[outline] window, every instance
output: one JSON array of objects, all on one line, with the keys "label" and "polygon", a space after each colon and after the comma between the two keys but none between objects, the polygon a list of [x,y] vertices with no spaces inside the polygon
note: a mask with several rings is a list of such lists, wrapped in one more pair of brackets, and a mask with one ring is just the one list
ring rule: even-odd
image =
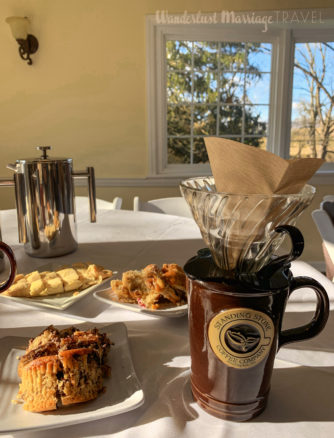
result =
[{"label": "window", "polygon": [[230,42],[209,42],[168,40],[166,44],[167,104],[167,164],[184,163],[194,164],[208,162],[203,137],[211,135],[233,139],[248,144],[265,148],[269,109],[271,65],[271,44]]},{"label": "window", "polygon": [[290,153],[290,157],[319,157],[324,159],[328,162],[334,163],[334,43],[306,42],[306,43],[295,43],[293,90],[291,121],[291,130]]},{"label": "window", "polygon": [[[205,136],[216,136],[229,138],[254,146],[264,148],[285,158],[311,156],[324,157],[326,162],[319,173],[326,175],[334,175],[334,28],[330,22],[324,22],[321,16],[317,22],[305,24],[294,22],[295,30],[291,23],[274,23],[263,33],[263,25],[247,24],[177,24],[159,23],[155,17],[149,17],[147,24],[148,60],[148,109],[149,117],[150,171],[152,176],[182,177],[210,173],[204,142]],[[313,70],[313,76],[308,73]]]}]

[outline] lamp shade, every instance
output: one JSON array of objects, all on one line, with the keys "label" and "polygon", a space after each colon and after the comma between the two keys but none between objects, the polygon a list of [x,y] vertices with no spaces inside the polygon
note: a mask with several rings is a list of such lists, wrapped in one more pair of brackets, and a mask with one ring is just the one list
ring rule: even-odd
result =
[{"label": "lamp shade", "polygon": [[13,35],[16,40],[21,39],[26,39],[27,37],[28,31],[29,21],[27,17],[23,17],[11,16],[12,17],[7,17],[5,21],[10,25],[11,29]]}]

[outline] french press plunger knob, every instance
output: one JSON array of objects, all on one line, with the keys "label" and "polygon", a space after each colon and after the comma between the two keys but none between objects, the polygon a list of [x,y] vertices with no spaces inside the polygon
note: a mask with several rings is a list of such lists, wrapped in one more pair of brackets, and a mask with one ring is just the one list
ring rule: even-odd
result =
[{"label": "french press plunger knob", "polygon": [[51,150],[51,146],[40,146],[36,147],[37,150],[41,150],[42,151],[42,155],[41,158],[46,159],[48,158],[47,151],[47,150]]}]

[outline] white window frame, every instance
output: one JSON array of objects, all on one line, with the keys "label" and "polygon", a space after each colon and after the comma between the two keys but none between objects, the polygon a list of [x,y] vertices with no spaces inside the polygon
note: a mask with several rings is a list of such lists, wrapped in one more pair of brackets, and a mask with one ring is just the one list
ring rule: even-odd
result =
[{"label": "white window frame", "polygon": [[[268,129],[267,150],[285,158],[289,157],[291,118],[294,48],[294,43],[301,42],[334,41],[334,9],[321,13],[322,24],[308,23],[291,25],[279,23],[269,24],[267,32],[263,32],[263,25],[245,24],[163,24],[159,23],[155,15],[148,16],[146,20],[147,66],[147,104],[148,126],[149,162],[149,178],[181,178],[200,175],[209,175],[211,172],[209,164],[168,164],[166,143],[167,128],[166,55],[166,40],[257,42],[266,42],[272,44],[272,53],[270,103]],[[311,183],[334,183],[334,163],[325,163],[313,178]],[[274,14],[270,12],[256,12],[257,15],[269,16]]]}]

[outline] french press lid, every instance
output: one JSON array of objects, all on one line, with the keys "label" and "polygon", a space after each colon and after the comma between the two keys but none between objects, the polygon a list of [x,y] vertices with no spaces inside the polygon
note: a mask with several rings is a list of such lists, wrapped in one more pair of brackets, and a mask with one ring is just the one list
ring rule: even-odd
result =
[{"label": "french press lid", "polygon": [[[39,162],[45,163],[62,162],[72,164],[73,159],[69,158],[59,157],[54,157],[50,158],[47,151],[51,150],[51,146],[37,146],[36,149],[42,151],[42,155],[39,157],[29,158],[17,159],[16,162],[18,164],[32,164],[41,163]],[[7,166],[11,168],[11,165]]]}]

